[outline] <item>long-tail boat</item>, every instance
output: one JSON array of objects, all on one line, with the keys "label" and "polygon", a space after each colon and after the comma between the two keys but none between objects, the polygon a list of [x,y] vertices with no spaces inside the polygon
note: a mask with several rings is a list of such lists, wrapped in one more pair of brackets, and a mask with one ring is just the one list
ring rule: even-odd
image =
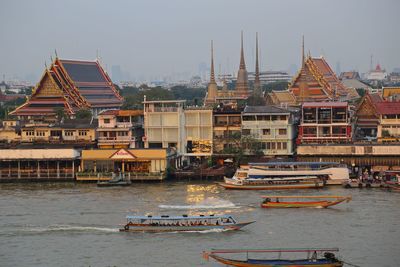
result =
[{"label": "long-tail boat", "polygon": [[[280,266],[287,267],[343,267],[343,262],[336,258],[335,254],[332,252],[338,252],[337,248],[310,248],[306,249],[263,249],[241,250],[219,250],[203,251],[203,257],[207,260],[211,258],[225,265],[241,267],[276,267]],[[277,253],[279,256],[269,259],[260,259],[259,254],[261,253]],[[222,254],[241,255],[246,259],[236,259],[223,257]],[[293,259],[283,259],[280,257],[284,254],[289,256]],[[307,255],[305,257],[299,258],[298,253],[305,254]]]},{"label": "long-tail boat", "polygon": [[218,184],[226,189],[237,190],[275,190],[298,189],[316,189],[324,187],[324,182],[317,178],[297,178],[275,179],[253,180],[249,179],[243,180],[237,180],[229,178],[225,178],[225,182],[219,182]]},{"label": "long-tail boat", "polygon": [[204,231],[217,229],[222,230],[238,230],[247,225],[254,223],[254,221],[244,222],[237,222],[231,215],[200,215],[192,216],[188,215],[176,216],[170,216],[166,215],[158,216],[146,215],[148,216],[126,216],[127,222],[119,231],[126,232],[174,232],[197,231]]},{"label": "long-tail boat", "polygon": [[299,196],[301,195],[293,196],[275,196],[272,195],[268,196],[263,196],[264,200],[261,205],[262,208],[326,208],[330,206],[336,205],[345,201],[348,202],[353,198],[350,196]]}]

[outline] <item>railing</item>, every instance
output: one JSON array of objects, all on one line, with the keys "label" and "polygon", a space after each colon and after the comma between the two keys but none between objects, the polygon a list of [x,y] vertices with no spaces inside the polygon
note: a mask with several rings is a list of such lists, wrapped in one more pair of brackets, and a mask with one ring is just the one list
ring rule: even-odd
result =
[{"label": "railing", "polygon": [[154,110],[154,112],[177,112],[178,110],[178,108],[176,107],[155,107]]},{"label": "railing", "polygon": [[121,136],[119,137],[98,137],[98,141],[103,142],[128,142],[135,141],[135,138],[133,137],[125,136]]},{"label": "railing", "polygon": [[14,170],[10,172],[7,170],[2,169],[4,170],[0,170],[0,179],[74,179],[74,175],[71,170],[71,172],[62,172],[60,171],[59,173],[52,171],[40,170],[40,172],[34,171],[30,171],[20,170],[19,174],[18,171]]},{"label": "railing", "polygon": [[[75,174],[78,181],[100,181],[109,180],[117,178],[119,174],[110,172],[98,172],[96,173],[92,172],[86,173],[88,172],[79,172]],[[162,180],[166,177],[164,172],[150,172],[146,173],[132,172],[126,172],[122,174],[121,173],[121,178],[127,180],[139,181],[144,180]]]}]

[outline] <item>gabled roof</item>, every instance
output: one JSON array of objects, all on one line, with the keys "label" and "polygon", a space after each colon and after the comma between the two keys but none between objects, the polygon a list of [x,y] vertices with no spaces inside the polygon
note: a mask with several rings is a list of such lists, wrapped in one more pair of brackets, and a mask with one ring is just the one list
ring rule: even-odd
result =
[{"label": "gabled roof", "polygon": [[292,92],[288,91],[289,90],[286,90],[282,91],[273,91],[270,93],[268,93],[268,98],[269,98],[271,103],[269,104],[279,105],[283,103],[285,103],[289,105],[295,105],[296,103],[296,99]]},{"label": "gabled roof", "polygon": [[348,105],[348,103],[346,102],[307,102],[302,105],[302,106],[307,108],[310,107],[347,107]]},{"label": "gabled roof", "polygon": [[37,86],[35,87],[31,96],[26,102],[9,114],[16,115],[24,115],[39,116],[54,115],[56,108],[61,107],[69,115],[74,114],[76,110],[82,109],[99,108],[119,108],[122,104],[122,98],[101,66],[98,61],[89,61],[67,60],[56,58],[49,69],[45,70]]}]

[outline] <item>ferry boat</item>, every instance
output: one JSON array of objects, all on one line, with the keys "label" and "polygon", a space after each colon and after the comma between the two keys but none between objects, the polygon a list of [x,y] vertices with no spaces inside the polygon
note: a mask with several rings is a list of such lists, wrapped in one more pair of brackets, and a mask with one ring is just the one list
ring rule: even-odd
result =
[{"label": "ferry boat", "polygon": [[269,184],[271,181],[290,180],[296,180],[317,178],[322,180],[329,185],[340,185],[349,179],[349,172],[346,165],[332,162],[270,162],[266,163],[249,163],[248,168],[239,168],[232,178],[225,178],[225,183],[232,184],[240,184],[240,182],[250,182],[264,181]]},{"label": "ferry boat", "polygon": [[324,187],[324,182],[316,178],[299,178],[277,179],[263,179],[253,180],[249,179],[241,180],[237,180],[230,178],[225,178],[225,183],[217,183],[226,189],[235,190],[276,190],[299,189],[316,189]]},{"label": "ferry boat", "polygon": [[[306,249],[255,249],[249,250],[245,249],[241,250],[219,250],[203,251],[203,257],[207,260],[211,258],[225,265],[243,267],[276,267],[280,266],[289,267],[343,267],[344,262],[338,259],[333,252],[337,252],[338,248],[315,248],[317,249],[310,248]],[[277,253],[279,256],[269,259],[261,259],[259,256],[260,253]],[[225,257],[224,254],[235,255],[235,259]],[[243,255],[245,258],[241,260],[237,259],[238,255]],[[282,259],[281,255],[287,255],[288,259]],[[297,254],[307,254],[301,258]],[[252,255],[257,255],[258,256],[253,258]]]},{"label": "ferry boat", "polygon": [[205,215],[191,216],[187,215],[177,216],[167,216],[169,215],[155,216],[150,215],[146,216],[126,216],[127,222],[120,230],[122,232],[174,232],[197,231],[204,231],[216,229],[225,230],[238,230],[247,225],[254,223],[254,221],[244,222],[237,222],[231,215]]},{"label": "ferry boat", "polygon": [[326,208],[344,202],[344,201],[348,202],[353,198],[350,196],[263,196],[264,200],[261,205],[262,208]]}]

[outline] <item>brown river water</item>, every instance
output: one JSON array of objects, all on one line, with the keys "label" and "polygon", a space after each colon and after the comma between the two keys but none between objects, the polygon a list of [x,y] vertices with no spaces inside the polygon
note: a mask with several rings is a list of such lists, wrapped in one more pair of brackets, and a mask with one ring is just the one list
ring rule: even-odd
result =
[{"label": "brown river water", "polygon": [[[212,261],[208,262],[202,258],[202,251],[212,248],[279,248],[336,247],[340,249],[339,255],[343,260],[358,266],[400,266],[400,193],[376,189],[345,189],[338,187],[316,190],[286,191],[229,191],[219,187],[211,182],[168,182],[164,183],[138,184],[123,188],[99,188],[94,184],[52,183],[32,184],[0,184],[0,266],[217,266],[222,266]],[[128,213],[137,215],[146,214],[174,215],[189,214],[231,214],[239,221],[255,220],[255,223],[239,231],[216,232],[162,233],[124,233],[118,231],[119,224],[123,224]],[[326,209],[260,209],[261,196],[267,194],[296,195],[352,195],[354,200]]]}]

